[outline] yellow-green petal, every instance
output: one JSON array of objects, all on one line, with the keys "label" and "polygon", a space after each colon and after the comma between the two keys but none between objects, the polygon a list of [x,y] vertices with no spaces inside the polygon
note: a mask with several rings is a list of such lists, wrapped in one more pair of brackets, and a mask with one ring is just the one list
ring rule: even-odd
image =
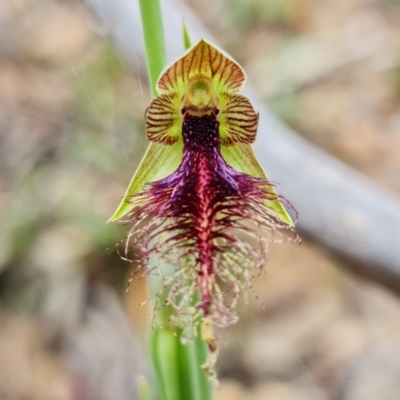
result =
[{"label": "yellow-green petal", "polygon": [[[251,146],[247,144],[236,144],[238,145],[228,147],[224,146],[221,147],[221,152],[224,159],[227,164],[238,171],[244,173],[257,177],[262,177],[268,179],[262,167],[258,161]],[[278,219],[290,226],[295,226],[290,216],[279,199],[278,195],[276,195],[276,200],[266,202],[266,206],[270,208]],[[276,194],[273,186],[268,186],[269,191]]]},{"label": "yellow-green petal", "polygon": [[132,196],[141,191],[146,183],[162,179],[174,172],[179,166],[182,159],[182,142],[178,142],[170,146],[166,146],[162,144],[152,143],[147,150],[136,172],[133,177],[123,198],[115,213],[113,215],[108,222],[118,220],[126,215],[136,206],[142,204],[139,196],[136,201],[132,201]]}]

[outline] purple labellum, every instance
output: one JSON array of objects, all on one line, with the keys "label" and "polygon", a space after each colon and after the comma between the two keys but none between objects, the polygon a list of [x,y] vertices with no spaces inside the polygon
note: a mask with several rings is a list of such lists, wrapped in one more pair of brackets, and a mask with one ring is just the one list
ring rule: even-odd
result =
[{"label": "purple labellum", "polygon": [[219,122],[214,114],[199,116],[186,114],[182,121],[183,157],[178,169],[166,178],[146,184],[143,190],[135,196],[146,201],[131,211],[121,222],[133,225],[126,244],[126,253],[133,246],[141,251],[142,267],[146,264],[150,256],[157,256],[156,266],[151,271],[161,273],[162,264],[171,263],[176,266],[174,274],[168,277],[164,287],[168,291],[167,300],[181,315],[188,312],[184,307],[200,292],[200,300],[195,308],[196,312],[192,318],[211,317],[217,326],[226,326],[236,321],[238,312],[246,305],[246,289],[250,284],[250,279],[262,269],[265,261],[267,243],[276,240],[298,240],[294,228],[281,221],[266,204],[268,200],[284,200],[269,189],[272,184],[266,179],[240,173],[226,164],[220,152]]}]

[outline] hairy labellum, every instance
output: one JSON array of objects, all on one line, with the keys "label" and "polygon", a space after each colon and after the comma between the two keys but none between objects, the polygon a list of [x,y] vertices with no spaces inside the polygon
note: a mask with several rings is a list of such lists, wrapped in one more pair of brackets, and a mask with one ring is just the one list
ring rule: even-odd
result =
[{"label": "hairy labellum", "polygon": [[[163,275],[163,265],[171,263],[176,266],[175,272],[164,281],[168,302],[175,308],[179,317],[185,315],[194,320],[208,316],[219,326],[226,326],[236,321],[238,311],[246,304],[246,289],[252,276],[258,273],[264,265],[266,254],[266,246],[269,241],[288,238],[292,240],[297,238],[294,230],[274,215],[266,204],[276,199],[277,195],[269,190],[271,183],[265,179],[238,172],[227,164],[220,153],[219,122],[215,115],[194,116],[187,113],[182,123],[183,151],[182,161],[177,170],[166,178],[146,184],[141,192],[133,196],[132,201],[140,200],[141,205],[133,209],[121,222],[134,224],[127,242],[126,252],[133,245],[140,244],[143,265],[153,254],[158,257],[153,270]],[[189,307],[197,291],[200,291],[200,300],[193,308]]]}]

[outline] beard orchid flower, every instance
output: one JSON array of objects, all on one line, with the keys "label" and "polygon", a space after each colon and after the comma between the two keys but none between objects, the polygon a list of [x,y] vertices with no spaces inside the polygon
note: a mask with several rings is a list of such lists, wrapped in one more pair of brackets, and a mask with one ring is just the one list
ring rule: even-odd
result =
[{"label": "beard orchid flower", "polygon": [[[243,69],[233,60],[205,40],[202,40],[162,72],[157,84],[158,96],[151,103],[146,112],[146,135],[151,143],[120,205],[110,220],[132,225],[126,240],[126,257],[133,250],[140,255],[138,271],[150,263],[147,272],[161,274],[164,279],[160,307],[168,303],[174,310],[171,320],[186,325],[202,321],[203,334],[212,348],[213,338],[207,332],[212,325],[223,327],[235,322],[240,311],[247,303],[247,291],[251,278],[264,267],[269,241],[298,240],[293,223],[283,204],[289,204],[275,192],[273,185],[267,178],[250,145],[257,137],[258,115],[248,99],[239,93],[246,79]],[[165,265],[174,265],[173,272],[165,273]]]}]

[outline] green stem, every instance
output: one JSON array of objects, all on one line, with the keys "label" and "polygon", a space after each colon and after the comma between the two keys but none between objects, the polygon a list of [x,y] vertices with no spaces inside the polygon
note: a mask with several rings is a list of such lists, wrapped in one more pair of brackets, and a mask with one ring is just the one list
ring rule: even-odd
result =
[{"label": "green stem", "polygon": [[199,347],[204,347],[204,343],[198,343],[202,340],[198,337],[191,342],[184,345],[182,345],[180,355],[181,361],[180,365],[181,369],[181,375],[182,381],[187,383],[185,395],[184,399],[199,400],[210,399],[210,385],[207,377],[201,369],[201,364],[205,363],[205,357],[203,360],[199,352]]},{"label": "green stem", "polygon": [[158,0],[139,0],[140,4],[141,16],[143,28],[146,51],[147,58],[147,62],[150,84],[152,95],[153,97],[157,96],[156,85],[157,80],[162,70],[165,66],[167,61],[167,57],[164,34],[163,24],[160,4]]},{"label": "green stem", "polygon": [[[198,332],[198,336],[194,340],[193,346],[195,347],[197,355],[198,366],[201,367],[206,362],[208,355],[208,349],[204,341],[201,336],[201,332]],[[201,370],[199,374],[202,391],[204,399],[212,399],[213,395],[213,389],[208,376]]]},{"label": "green stem", "polygon": [[152,335],[152,345],[151,343],[153,365],[155,370],[158,396],[157,400],[182,400],[185,398],[181,396],[181,383],[179,367],[179,339],[172,330],[164,328],[158,328],[153,330]]}]

